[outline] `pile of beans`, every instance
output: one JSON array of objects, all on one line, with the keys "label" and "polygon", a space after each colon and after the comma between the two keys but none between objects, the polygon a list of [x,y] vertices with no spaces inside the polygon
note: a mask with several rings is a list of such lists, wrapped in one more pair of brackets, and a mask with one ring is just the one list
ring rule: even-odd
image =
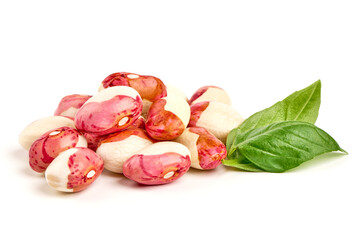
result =
[{"label": "pile of beans", "polygon": [[53,116],[43,118],[31,123],[20,133],[19,140],[21,146],[29,151],[29,165],[35,172],[44,173],[47,184],[58,191],[75,192],[85,189],[100,175],[104,168],[110,171],[121,174],[141,184],[154,185],[169,183],[174,181],[184,175],[191,167],[203,170],[208,170],[216,168],[226,156],[226,148],[224,144],[227,136],[230,131],[242,123],[243,118],[231,105],[230,96],[222,89],[215,86],[206,86],[198,89],[189,100],[182,91],[174,86],[165,85],[158,77],[122,72],[109,75],[102,81],[97,94],[93,95],[85,95],[75,94],[66,96],[62,98]]}]

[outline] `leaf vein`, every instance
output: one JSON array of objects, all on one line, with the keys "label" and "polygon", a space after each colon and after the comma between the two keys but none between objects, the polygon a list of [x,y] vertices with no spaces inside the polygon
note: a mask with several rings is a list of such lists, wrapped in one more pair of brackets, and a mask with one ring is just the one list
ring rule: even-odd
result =
[{"label": "leaf vein", "polygon": [[324,148],[324,147],[323,145],[316,142],[312,141],[309,139],[295,133],[291,131],[289,131],[290,133],[294,135],[294,136],[309,142],[310,143],[311,143],[318,146],[322,148]]},{"label": "leaf vein", "polygon": [[258,119],[255,125],[254,124],[254,128],[257,128],[259,123],[262,118],[264,114],[264,111],[261,111],[263,112],[259,112],[261,113],[260,116],[259,118],[258,116]]},{"label": "leaf vein", "polygon": [[308,153],[309,153],[309,152],[303,149],[297,147],[276,136],[273,137],[279,140],[289,146],[294,149]]},{"label": "leaf vein", "polygon": [[317,87],[318,86],[316,86],[311,93],[310,97],[308,98],[303,106],[299,112],[293,120],[297,120],[301,114],[304,110],[305,108],[308,104],[310,100],[313,96]]},{"label": "leaf vein", "polygon": [[260,148],[251,144],[246,145],[250,148],[256,149],[260,152],[264,153],[264,154],[273,156],[274,157],[281,157],[281,155],[278,155],[273,153]]}]

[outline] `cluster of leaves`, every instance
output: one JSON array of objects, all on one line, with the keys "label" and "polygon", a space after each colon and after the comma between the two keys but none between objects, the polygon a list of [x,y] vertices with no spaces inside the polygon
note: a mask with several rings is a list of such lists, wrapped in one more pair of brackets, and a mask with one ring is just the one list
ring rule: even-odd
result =
[{"label": "cluster of leaves", "polygon": [[297,91],[270,107],[254,114],[245,120],[239,127],[232,130],[228,136],[226,144],[228,153],[227,159],[223,160],[223,165],[234,167],[248,171],[256,171],[283,172],[298,166],[304,162],[312,159],[317,156],[327,152],[337,151],[341,151],[346,153],[331,136],[321,129],[314,125],[318,117],[321,100],[321,81],[319,80],[309,86],[299,91]]}]

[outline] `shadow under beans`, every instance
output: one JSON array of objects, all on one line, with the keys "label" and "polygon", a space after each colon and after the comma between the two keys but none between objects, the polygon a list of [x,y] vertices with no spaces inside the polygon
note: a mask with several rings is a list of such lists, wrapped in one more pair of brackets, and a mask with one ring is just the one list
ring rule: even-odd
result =
[{"label": "shadow under beans", "polygon": [[165,188],[171,183],[155,185],[147,185],[138,183],[124,176],[123,174],[119,173],[115,173],[104,169],[104,170],[101,175],[105,178],[104,181],[111,181],[115,184],[117,184],[122,187],[126,187],[127,188],[136,190],[140,189],[141,191],[145,191],[149,190],[150,191],[154,189],[158,189]]},{"label": "shadow under beans", "polygon": [[142,186],[142,185],[137,183],[126,177],[121,173],[115,173],[110,171],[106,169],[104,169],[102,173],[101,172],[102,177],[106,178],[106,181],[112,181],[116,184],[120,184],[119,185],[131,188],[141,188]]},{"label": "shadow under beans", "polygon": [[9,150],[9,156],[12,161],[17,161],[14,163],[16,167],[17,165],[17,169],[22,175],[26,176],[43,178],[44,177],[44,173],[38,173],[31,169],[30,165],[29,164],[29,160],[28,151],[20,147],[16,148]]},{"label": "shadow under beans", "polygon": [[21,167],[19,170],[22,174],[30,177],[45,178],[45,174],[44,172],[42,173],[35,172],[34,169],[33,171],[27,162],[26,166]]},{"label": "shadow under beans", "polygon": [[10,155],[11,156],[15,159],[16,159],[20,161],[26,161],[24,162],[28,161],[28,151],[24,149],[19,147],[20,148],[16,148],[12,149],[9,151]]},{"label": "shadow under beans", "polygon": [[222,165],[217,166],[215,169],[203,170],[190,167],[190,168],[186,174],[189,174],[195,176],[197,175],[202,176],[207,176],[220,175],[226,173],[227,169],[228,170],[225,166],[221,164]]},{"label": "shadow under beans", "polygon": [[74,193],[75,194],[81,195],[81,192],[77,193],[69,192],[56,191],[58,190],[53,189],[49,186],[47,184],[44,178],[44,182],[38,184],[36,190],[40,193],[48,197],[60,197],[69,198],[74,197]]}]

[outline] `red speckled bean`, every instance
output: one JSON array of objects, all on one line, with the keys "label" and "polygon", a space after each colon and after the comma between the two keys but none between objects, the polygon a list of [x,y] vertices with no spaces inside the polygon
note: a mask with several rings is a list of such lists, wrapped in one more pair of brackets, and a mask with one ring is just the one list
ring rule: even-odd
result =
[{"label": "red speckled bean", "polygon": [[123,174],[127,177],[139,183],[146,185],[156,185],[169,183],[174,181],[179,178],[187,172],[191,163],[189,150],[184,145],[174,142],[157,142],[139,151],[125,162],[123,166]]},{"label": "red speckled bean", "polygon": [[190,150],[191,156],[191,166],[198,169],[207,170],[216,168],[227,155],[226,148],[224,144],[212,134],[204,128],[196,127],[191,127],[186,129],[181,136],[176,139],[176,141],[185,145]]},{"label": "red speckled bean", "polygon": [[96,133],[82,132],[82,134],[85,138],[87,140],[88,146],[91,150],[96,151],[97,148],[101,140],[105,137],[109,135],[110,134],[105,135],[101,135]]},{"label": "red speckled bean", "polygon": [[58,105],[57,109],[55,111],[54,115],[57,116],[62,116],[67,117],[73,120],[78,110],[88,99],[92,97],[91,95],[72,94],[67,96],[63,97]]},{"label": "red speckled bean", "polygon": [[66,117],[60,116],[49,116],[51,117],[47,117],[39,119],[31,123],[23,129],[19,136],[19,142],[22,147],[27,150],[29,150],[34,141],[41,137],[41,135],[42,135],[47,132],[60,127],[71,127],[75,128],[75,126],[74,121]]},{"label": "red speckled bean", "polygon": [[99,87],[99,91],[109,87],[118,86],[128,86],[134,88],[140,95],[143,101],[143,109],[142,113],[144,117],[145,116],[152,102],[163,97],[167,96],[166,86],[164,84],[160,79],[153,76],[134,74],[136,73],[121,72],[117,72],[119,73],[114,73],[105,78]]},{"label": "red speckled bean", "polygon": [[170,97],[170,96],[155,101],[151,106],[148,112],[147,121],[145,122],[145,126],[146,130],[152,138],[159,140],[172,140],[181,135],[188,123],[190,118],[190,108],[188,104],[184,99],[177,97]]},{"label": "red speckled bean", "polygon": [[220,140],[225,143],[227,136],[231,130],[239,126],[244,120],[242,116],[230,105],[215,101],[205,101],[203,102],[193,103],[191,106],[191,115],[188,127],[202,127],[206,129],[214,135]]},{"label": "red speckled bean", "polygon": [[133,88],[122,86],[117,87],[107,88],[88,100],[78,111],[75,117],[75,124],[78,130],[99,135],[104,135],[125,129],[136,121],[142,112],[142,101],[138,93]]},{"label": "red speckled bean", "polygon": [[33,143],[29,151],[29,164],[32,169],[37,172],[44,172],[50,163],[62,152],[68,149],[76,147],[87,147],[87,142],[84,137],[80,135],[80,134],[76,129],[68,127],[63,127],[61,128],[54,129],[44,134],[38,139]]},{"label": "red speckled bean", "polygon": [[145,118],[141,116],[133,123],[132,127],[138,128],[145,129]]},{"label": "red speckled bean", "polygon": [[101,90],[105,88],[116,86],[128,86],[134,88],[140,95],[144,99],[146,99],[152,102],[158,99],[166,96],[166,87],[160,79],[153,76],[141,75],[132,73],[122,72],[117,72],[119,73],[114,73],[105,78],[102,83],[99,89]]},{"label": "red speckled bean", "polygon": [[208,101],[214,101],[221,102],[226,104],[231,105],[231,101],[230,97],[225,91],[225,90],[219,87],[215,86],[206,86],[199,88],[192,96],[189,101],[189,105],[194,104],[199,102]]},{"label": "red speckled bean", "polygon": [[45,172],[45,177],[48,185],[56,190],[66,192],[77,192],[83,190],[89,186],[102,172],[104,167],[104,163],[100,156],[99,156],[93,151],[87,148],[77,147],[66,150],[58,155],[51,163],[48,167]]},{"label": "red speckled bean", "polygon": [[105,168],[113,172],[119,173],[123,173],[123,165],[125,161],[141,149],[146,147],[154,143],[154,140],[150,138],[147,134],[144,129],[131,127],[123,131],[111,134],[103,139],[100,142],[96,152],[104,160]]}]

